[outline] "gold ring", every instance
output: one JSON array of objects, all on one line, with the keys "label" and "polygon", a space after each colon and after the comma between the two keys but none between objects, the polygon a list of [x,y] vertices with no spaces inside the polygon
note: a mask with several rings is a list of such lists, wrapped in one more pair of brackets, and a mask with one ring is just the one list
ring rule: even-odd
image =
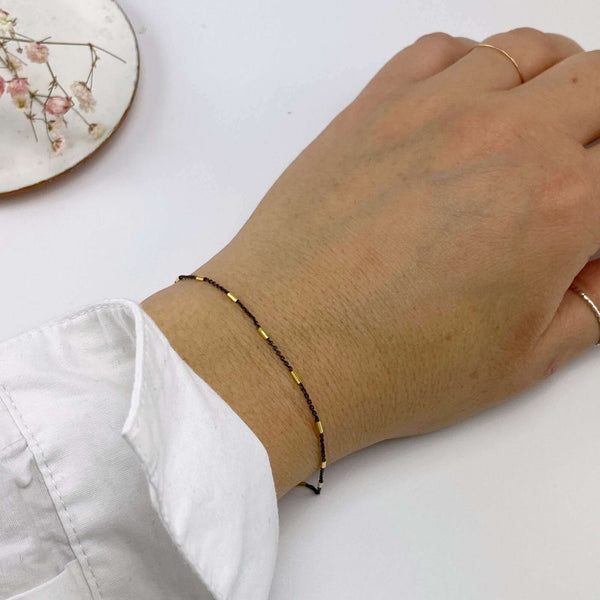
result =
[{"label": "gold ring", "polygon": [[493,49],[499,52],[503,55],[509,59],[516,69],[518,73],[521,83],[525,82],[523,75],[515,59],[503,49],[497,47],[490,44],[483,43],[479,43],[471,49],[472,50],[477,47],[484,47]]},{"label": "gold ring", "polygon": [[[600,311],[595,304],[587,294],[580,288],[576,284],[572,283],[569,288],[580,296],[590,307],[594,313],[600,325]],[[600,340],[594,345],[600,345]]]}]

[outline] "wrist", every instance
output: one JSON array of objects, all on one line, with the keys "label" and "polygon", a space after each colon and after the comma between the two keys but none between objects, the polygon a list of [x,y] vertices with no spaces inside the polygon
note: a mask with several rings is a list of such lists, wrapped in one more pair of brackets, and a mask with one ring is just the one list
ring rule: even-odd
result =
[{"label": "wrist", "polygon": [[[275,483],[277,497],[280,498],[298,483],[318,473],[321,457],[313,417],[302,394],[278,357],[259,334],[250,319],[218,290],[208,283],[183,280],[153,295],[142,302],[142,307],[156,323],[181,357],[236,413],[262,442],[268,454]],[[265,328],[271,334],[266,323]]]}]

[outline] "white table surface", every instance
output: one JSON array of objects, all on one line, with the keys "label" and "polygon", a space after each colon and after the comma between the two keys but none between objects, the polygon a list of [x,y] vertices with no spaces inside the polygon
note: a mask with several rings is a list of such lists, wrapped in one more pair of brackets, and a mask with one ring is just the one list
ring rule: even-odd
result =
[{"label": "white table surface", "polygon": [[[588,50],[599,44],[600,3],[593,0],[569,3],[546,0],[487,3],[475,0],[325,1],[179,0],[171,3],[122,0],[138,34],[141,50],[141,82],[134,106],[122,129],[98,157],[48,187],[0,201],[0,340],[77,307],[111,297],[127,297],[138,301],[209,259],[236,234],[275,179],[296,156],[359,91],[387,58],[425,32],[437,30],[478,38],[524,24],[573,36]],[[546,381],[497,408],[435,434],[378,444],[328,467],[326,491],[319,498],[298,487],[280,501],[280,550],[270,600],[404,599],[417,600],[591,599],[600,597],[600,355],[593,348]]]}]

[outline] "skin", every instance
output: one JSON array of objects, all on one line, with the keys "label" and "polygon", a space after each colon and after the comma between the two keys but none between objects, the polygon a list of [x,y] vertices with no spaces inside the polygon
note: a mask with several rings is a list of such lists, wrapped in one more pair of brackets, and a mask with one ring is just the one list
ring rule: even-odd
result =
[{"label": "skin", "polygon": [[[597,342],[600,329],[591,308],[568,287],[574,281],[600,302],[600,265],[590,259],[600,246],[600,146],[589,145],[600,135],[600,51],[585,52],[571,38],[521,28],[482,40],[506,50],[519,63],[525,84],[510,61],[492,48],[474,48],[475,41],[437,33],[422,37],[390,59],[361,92],[292,163],[276,181],[232,241],[194,273],[215,279],[244,302],[303,379],[323,423],[328,464],[382,440],[434,432],[504,401],[544,379]],[[315,483],[320,456],[313,418],[298,387],[246,315],[207,282],[181,281],[153,295],[141,304],[186,362],[231,406],[263,443],[270,457],[278,499],[303,479]]]}]

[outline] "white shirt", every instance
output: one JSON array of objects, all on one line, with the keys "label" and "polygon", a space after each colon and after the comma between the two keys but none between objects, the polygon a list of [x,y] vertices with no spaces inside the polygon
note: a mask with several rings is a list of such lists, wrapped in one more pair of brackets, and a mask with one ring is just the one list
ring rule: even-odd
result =
[{"label": "white shirt", "polygon": [[87,307],[0,344],[0,599],[23,600],[204,600],[267,600],[277,553],[279,526],[277,500],[268,454],[259,439],[219,395],[183,361],[148,315],[134,301],[115,299]]}]

